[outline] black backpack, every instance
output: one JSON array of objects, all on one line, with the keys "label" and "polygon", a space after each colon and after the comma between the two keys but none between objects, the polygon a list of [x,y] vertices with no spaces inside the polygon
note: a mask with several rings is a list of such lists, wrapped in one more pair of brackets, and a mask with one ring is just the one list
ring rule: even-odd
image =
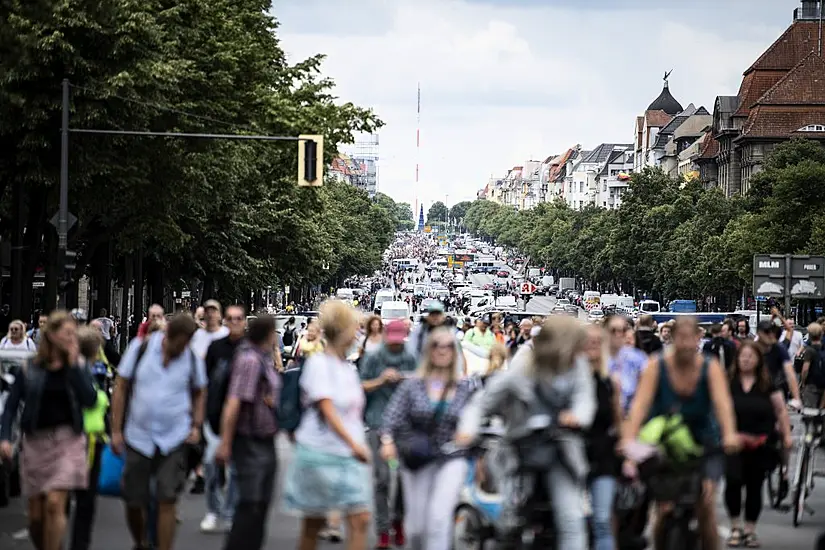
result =
[{"label": "black backpack", "polygon": [[816,388],[823,389],[825,388],[825,346],[821,346],[818,350],[814,348],[817,352],[809,367],[806,383],[815,386]]},{"label": "black backpack", "polygon": [[282,339],[284,346],[293,346],[295,341],[295,327],[291,327],[284,332]]},{"label": "black backpack", "polygon": [[206,412],[207,420],[212,430],[215,434],[220,434],[221,420],[231,377],[232,367],[232,361],[224,358],[219,360],[210,375],[207,394]]}]

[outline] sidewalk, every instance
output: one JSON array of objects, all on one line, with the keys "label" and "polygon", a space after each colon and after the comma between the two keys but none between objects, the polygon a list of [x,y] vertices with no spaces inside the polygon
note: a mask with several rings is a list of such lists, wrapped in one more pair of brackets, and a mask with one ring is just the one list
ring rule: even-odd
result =
[{"label": "sidewalk", "polygon": [[19,498],[14,498],[8,507],[0,508],[0,548],[7,550],[29,549],[31,546],[24,531],[26,526],[26,520],[23,508],[23,500]]}]

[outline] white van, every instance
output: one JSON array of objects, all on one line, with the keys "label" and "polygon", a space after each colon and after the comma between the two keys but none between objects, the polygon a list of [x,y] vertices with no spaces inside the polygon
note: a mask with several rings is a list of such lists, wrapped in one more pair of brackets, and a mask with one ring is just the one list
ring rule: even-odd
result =
[{"label": "white van", "polygon": [[355,299],[355,294],[353,289],[345,288],[341,288],[336,291],[336,298],[341,299],[339,300],[351,302]]},{"label": "white van", "polygon": [[661,307],[659,302],[652,300],[643,300],[640,304],[640,310],[642,314],[657,313],[661,312]]},{"label": "white van", "polygon": [[633,297],[624,295],[618,297],[616,304],[617,308],[622,308],[626,309],[631,310],[635,307],[635,302]]},{"label": "white van", "polygon": [[410,315],[409,308],[405,301],[384,301],[381,306],[380,316],[382,321],[385,323],[395,320],[402,319],[400,320],[408,319]]},{"label": "white van", "polygon": [[428,267],[430,269],[444,270],[448,269],[449,265],[448,261],[444,259],[436,259],[431,262]]},{"label": "white van", "polygon": [[373,310],[380,312],[383,303],[395,300],[395,291],[388,289],[382,289],[377,292],[375,297],[373,306]]}]

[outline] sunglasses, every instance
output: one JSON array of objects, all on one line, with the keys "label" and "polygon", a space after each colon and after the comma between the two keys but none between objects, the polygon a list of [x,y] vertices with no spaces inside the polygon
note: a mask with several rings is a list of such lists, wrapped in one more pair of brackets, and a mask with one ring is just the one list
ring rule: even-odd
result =
[{"label": "sunglasses", "polygon": [[612,334],[623,334],[628,330],[625,328],[613,327],[608,330]]},{"label": "sunglasses", "polygon": [[239,322],[244,320],[244,317],[240,316],[231,316],[224,318],[229,322]]},{"label": "sunglasses", "polygon": [[433,350],[434,349],[452,349],[455,345],[451,342],[437,342],[432,345]]}]

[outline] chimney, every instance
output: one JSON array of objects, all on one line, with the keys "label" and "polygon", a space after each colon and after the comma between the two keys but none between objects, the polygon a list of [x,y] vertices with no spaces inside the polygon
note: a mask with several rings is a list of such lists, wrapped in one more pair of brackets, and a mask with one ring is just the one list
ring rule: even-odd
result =
[{"label": "chimney", "polygon": [[821,4],[822,0],[801,0],[801,7],[794,9],[794,21],[815,21],[820,19],[821,14],[820,10],[822,9]]}]

